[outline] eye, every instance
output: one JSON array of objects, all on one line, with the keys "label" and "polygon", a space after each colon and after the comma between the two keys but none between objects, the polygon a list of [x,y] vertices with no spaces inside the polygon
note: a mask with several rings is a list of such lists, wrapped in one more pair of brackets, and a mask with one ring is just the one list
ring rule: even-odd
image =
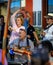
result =
[{"label": "eye", "polygon": [[21,34],[21,32],[18,33]]},{"label": "eye", "polygon": [[19,21],[18,19],[17,21]]}]

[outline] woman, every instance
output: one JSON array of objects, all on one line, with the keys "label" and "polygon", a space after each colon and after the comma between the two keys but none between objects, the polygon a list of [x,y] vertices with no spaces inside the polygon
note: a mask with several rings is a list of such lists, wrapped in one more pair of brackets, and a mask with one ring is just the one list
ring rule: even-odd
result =
[{"label": "woman", "polygon": [[33,43],[36,39],[37,44],[41,43],[40,42],[37,35],[33,26],[29,24],[27,30],[27,36]]},{"label": "woman", "polygon": [[[21,14],[19,14],[18,12],[21,10],[18,10],[11,16],[11,24],[12,24],[12,28],[10,27],[12,31],[12,33],[11,33],[10,40],[9,40],[9,44],[13,43],[15,40],[17,41],[16,39],[18,39],[19,38],[19,31],[22,28],[22,29],[25,29],[25,27],[21,25],[23,24],[23,18]],[[17,14],[18,13],[18,14]]]}]

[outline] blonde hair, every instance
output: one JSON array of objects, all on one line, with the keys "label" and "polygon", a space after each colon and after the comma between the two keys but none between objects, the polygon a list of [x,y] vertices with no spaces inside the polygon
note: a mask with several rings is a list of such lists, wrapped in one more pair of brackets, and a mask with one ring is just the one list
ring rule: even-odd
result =
[{"label": "blonde hair", "polygon": [[20,18],[22,22],[21,23],[22,26],[24,22],[24,18],[20,15],[20,16],[15,17],[15,21],[17,21],[17,18]]}]

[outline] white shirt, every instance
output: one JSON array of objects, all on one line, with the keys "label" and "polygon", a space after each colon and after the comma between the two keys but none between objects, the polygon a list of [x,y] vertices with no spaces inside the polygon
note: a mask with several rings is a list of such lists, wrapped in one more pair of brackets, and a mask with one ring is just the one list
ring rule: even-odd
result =
[{"label": "white shirt", "polygon": [[42,39],[45,40],[43,39],[52,40],[53,38],[53,24],[52,26],[44,31],[46,33],[44,38]]}]

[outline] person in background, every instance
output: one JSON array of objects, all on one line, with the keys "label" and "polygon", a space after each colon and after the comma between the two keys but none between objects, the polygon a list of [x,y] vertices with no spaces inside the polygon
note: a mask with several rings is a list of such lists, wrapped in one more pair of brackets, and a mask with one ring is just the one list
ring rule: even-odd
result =
[{"label": "person in background", "polygon": [[[43,46],[48,49],[48,51],[50,54],[49,54],[49,58],[53,57],[53,41],[52,40],[53,40],[53,16],[50,16],[50,15],[44,16],[44,18],[46,18],[46,23],[47,23],[47,25],[44,30],[41,32],[41,35],[42,35],[43,39],[41,43],[42,43]],[[51,42],[52,41],[52,42]],[[47,62],[47,61],[46,61]]]},{"label": "person in background", "polygon": [[2,48],[2,44],[4,32],[4,27],[5,25],[4,20],[4,16],[2,15],[0,15],[0,48]]},{"label": "person in background", "polygon": [[23,16],[22,18],[21,14],[17,13],[21,11],[19,10],[18,10],[11,16],[11,20],[12,28],[10,25],[9,29],[13,30],[12,31],[9,41],[9,44],[13,43],[13,41],[16,41],[14,40],[19,38],[19,31],[21,28],[25,29],[24,25],[23,27],[23,21],[24,23]]},{"label": "person in background", "polygon": [[[2,40],[3,41],[4,29],[5,24],[4,21],[4,16],[2,15],[0,15],[0,65],[2,65],[2,42],[3,44]],[[8,65],[8,64],[5,56],[4,65]]]},{"label": "person in background", "polygon": [[[33,43],[36,39],[36,41],[39,45],[40,42],[37,35],[33,26],[29,24],[27,30],[27,36]],[[35,45],[35,44],[34,43],[34,45]]]},{"label": "person in background", "polygon": [[21,8],[21,12],[24,16],[24,22],[23,26],[25,26],[27,32],[28,25],[31,17],[30,13],[23,8]]},{"label": "person in background", "polygon": [[46,19],[47,26],[45,27],[44,31],[41,32],[41,34],[43,37],[42,44],[48,47],[50,51],[51,49],[52,51],[52,45],[53,43],[51,43],[51,40],[53,40],[53,17],[49,15],[43,17],[47,18]]},{"label": "person in background", "polygon": [[49,40],[53,39],[53,17],[48,15],[43,17],[47,19],[46,20],[47,25],[43,31],[42,31],[41,35],[43,36],[43,40]]}]

